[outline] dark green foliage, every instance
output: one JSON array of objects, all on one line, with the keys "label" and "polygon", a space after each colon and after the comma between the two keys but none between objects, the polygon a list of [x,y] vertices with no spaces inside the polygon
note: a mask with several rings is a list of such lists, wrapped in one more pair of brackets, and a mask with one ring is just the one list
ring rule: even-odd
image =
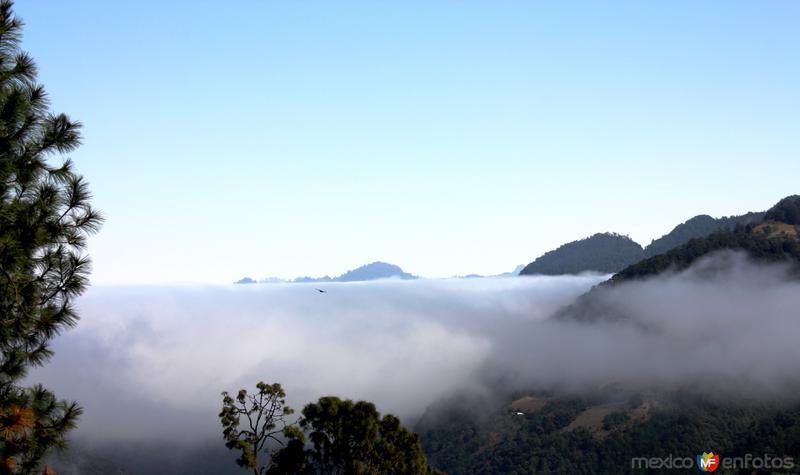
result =
[{"label": "dark green foliage", "polygon": [[643,259],[661,254],[684,244],[693,239],[708,236],[716,232],[733,230],[737,226],[760,222],[766,213],[753,212],[738,216],[715,218],[705,215],[699,215],[677,226],[669,233],[654,241],[644,249],[627,237],[612,233],[596,234],[588,238],[563,245],[555,250],[547,252],[525,267],[519,275],[534,274],[558,275],[594,271],[612,273],[617,272]]},{"label": "dark green foliage", "polygon": [[[643,420],[634,420],[626,413],[613,413],[605,418],[616,427],[612,432],[594,431],[584,428],[563,430],[587,406],[583,400],[566,400],[545,406],[543,410],[521,417],[500,410],[488,421],[482,422],[466,419],[450,424],[445,429],[433,428],[422,433],[422,442],[431,464],[451,474],[467,474],[588,473],[607,474],[647,473],[646,469],[632,469],[630,460],[635,457],[694,457],[699,453],[712,450],[726,457],[742,456],[746,454],[800,457],[800,406],[786,407],[763,405],[745,407],[716,403],[693,397],[685,397],[651,413]],[[488,431],[487,427],[504,426],[509,429],[502,433]]]},{"label": "dark green foliage", "polygon": [[[239,466],[252,470],[256,475],[266,473],[267,465],[258,460],[265,450],[268,442],[284,443],[277,435],[295,435],[294,428],[287,422],[287,417],[295,412],[285,403],[285,393],[280,384],[276,383],[270,385],[259,381],[256,394],[250,394],[244,389],[239,390],[235,398],[230,396],[228,392],[223,392],[223,406],[219,416],[223,429],[223,436],[226,442],[226,447],[241,453],[236,461]],[[242,424],[242,416],[246,417],[246,424]]]},{"label": "dark green foliage", "polygon": [[643,257],[641,246],[626,236],[622,236],[614,233],[598,233],[588,238],[563,245],[552,251],[547,252],[528,265],[521,271],[519,275],[540,274],[553,275],[578,273],[588,271],[592,271],[608,273],[616,272],[637,261]]},{"label": "dark green foliage", "polygon": [[800,225],[800,195],[792,195],[781,200],[766,213],[765,220],[776,221],[796,225]]},{"label": "dark green foliage", "polygon": [[[730,256],[729,251],[738,251],[746,253],[753,261],[767,263],[791,263],[794,274],[800,276],[800,240],[795,236],[789,235],[773,234],[769,222],[735,226],[733,230],[716,232],[706,237],[694,239],[665,253],[639,261],[614,275],[610,280],[599,285],[577,299],[574,303],[559,310],[552,318],[557,319],[567,319],[581,321],[610,321],[629,320],[630,315],[623,315],[618,307],[611,305],[603,298],[604,292],[608,287],[627,281],[655,276],[667,272],[679,272],[686,269],[704,257],[714,254],[720,257]],[[702,271],[708,273],[724,270],[726,263],[726,259],[720,259],[716,264],[720,269],[708,265]]]},{"label": "dark green foliage", "polygon": [[619,411],[618,412],[614,412],[606,416],[603,420],[603,429],[608,431],[622,427],[624,424],[630,420],[630,416],[627,412]]},{"label": "dark green foliage", "polygon": [[305,450],[302,438],[295,435],[286,447],[275,454],[269,474],[290,474],[303,473],[326,474],[421,474],[435,473],[427,463],[417,435],[405,429],[397,418],[391,415],[381,416],[372,403],[363,401],[342,400],[336,397],[322,397],[317,402],[309,404],[304,408],[300,426],[308,436],[311,447]]},{"label": "dark green foliage", "polygon": [[615,282],[636,278],[640,278],[658,274],[668,270],[680,271],[688,267],[700,258],[716,251],[727,250],[745,251],[754,260],[765,262],[800,262],[800,242],[796,239],[772,239],[765,233],[753,232],[753,225],[738,227],[732,231],[719,232],[703,238],[694,239],[679,247],[667,252],[636,263],[621,271],[611,279]]},{"label": "dark green foliage", "polygon": [[[644,420],[624,411],[613,412],[603,419],[602,430],[554,430],[552,406],[513,421],[518,424],[501,438],[487,430],[487,425],[464,419],[458,428],[453,424],[423,433],[423,444],[433,464],[452,473],[645,473],[630,466],[633,457],[693,457],[705,451],[721,453],[726,457],[742,456],[746,454],[800,457],[800,406],[722,404],[684,395],[659,409],[650,411]],[[800,215],[800,196],[782,200],[766,214],[763,222],[759,221],[759,213],[731,218],[719,229],[706,236],[694,238],[672,249],[631,265],[578,299],[576,303],[558,312],[554,318],[561,319],[620,321],[628,318],[603,299],[606,289],[618,283],[686,269],[700,259],[713,254],[718,257],[695,269],[700,277],[725,270],[733,251],[742,251],[755,261],[788,263],[791,270],[800,276],[800,242],[796,220]],[[677,228],[660,243],[666,246],[679,241],[695,232],[704,233],[721,223],[702,218]]]},{"label": "dark green foliage", "polygon": [[266,474],[274,475],[311,474],[315,472],[310,460],[309,455],[305,448],[304,437],[299,436],[289,440],[285,447],[275,452],[272,459],[272,464]]},{"label": "dark green foliage", "polygon": [[19,385],[30,367],[44,364],[52,354],[48,344],[52,338],[78,321],[72,300],[84,291],[88,283],[89,260],[85,254],[86,237],[99,229],[101,218],[89,205],[90,194],[83,178],[75,173],[70,160],[57,160],[60,155],[74,150],[80,145],[79,124],[62,114],[51,114],[44,88],[36,82],[36,68],[32,59],[19,50],[22,22],[13,16],[11,1],[1,1],[0,6],[0,466],[4,472],[29,473],[40,470],[41,460],[52,446],[64,446],[66,433],[74,426],[81,411],[76,404],[56,400],[52,394],[40,386],[25,389]]},{"label": "dark green foliage", "polygon": [[0,473],[38,473],[41,469],[41,462],[52,447],[66,447],[65,434],[76,426],[77,418],[83,413],[75,402],[58,401],[53,394],[39,385],[30,388],[12,388],[3,394],[3,413],[0,419],[2,429],[3,459]]},{"label": "dark green foliage", "polygon": [[704,237],[719,231],[733,230],[738,225],[745,225],[761,221],[764,216],[764,212],[758,213],[752,212],[744,215],[718,218],[713,218],[707,215],[702,215],[696,216],[685,222],[677,226],[669,233],[654,241],[644,249],[644,257],[651,257],[668,251],[684,244],[692,239]]}]

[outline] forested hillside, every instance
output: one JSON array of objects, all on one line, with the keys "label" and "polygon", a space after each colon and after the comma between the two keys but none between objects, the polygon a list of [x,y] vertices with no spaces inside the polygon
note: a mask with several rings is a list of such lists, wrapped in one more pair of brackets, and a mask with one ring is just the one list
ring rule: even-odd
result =
[{"label": "forested hillside", "polygon": [[[766,219],[762,221],[743,225],[739,224],[731,231],[719,231],[705,237],[693,239],[684,244],[664,253],[642,260],[623,269],[610,279],[579,298],[572,304],[558,311],[552,318],[585,321],[626,319],[627,315],[621,315],[619,309],[608,308],[602,298],[595,298],[609,286],[632,280],[644,278],[670,272],[682,271],[702,258],[713,255],[730,257],[727,251],[741,251],[754,261],[768,263],[785,262],[795,265],[795,272],[800,272],[800,226],[789,223]],[[794,214],[800,203],[800,197],[788,197],[777,204],[766,213],[765,217],[777,217],[783,219]],[[720,259],[721,272],[725,270],[726,259]]]},{"label": "forested hillside", "polygon": [[704,237],[721,230],[732,230],[738,225],[746,225],[751,223],[760,221],[764,216],[765,212],[752,212],[744,215],[718,218],[713,218],[707,215],[698,215],[683,223],[678,225],[669,233],[653,241],[644,250],[644,257],[651,257],[665,252],[676,247],[684,244],[694,238]]},{"label": "forested hillside", "polygon": [[[705,386],[686,382],[658,386],[625,384],[611,380],[578,392],[532,391],[507,395],[491,409],[455,400],[431,407],[417,427],[431,464],[452,474],[595,473],[645,473],[643,469],[632,466],[632,459],[639,457],[681,457],[694,461],[698,454],[712,451],[725,457],[768,456],[793,464],[782,466],[793,474],[800,456],[800,403],[794,391],[785,391],[780,398],[764,398],[765,386],[757,385],[760,400],[742,395],[748,375],[739,374],[731,387],[731,381],[704,379]],[[659,328],[649,327],[632,314],[620,314],[620,306],[613,304],[633,297],[620,284],[658,275],[667,276],[685,269],[705,257],[709,257],[692,278],[706,280],[731,270],[743,252],[754,262],[789,263],[789,282],[792,276],[791,269],[800,269],[800,196],[790,196],[766,212],[730,219],[721,229],[629,266],[557,313],[549,323],[581,326],[601,340],[607,327],[620,328],[630,324],[628,335],[651,336],[658,342]],[[675,228],[683,236],[713,223],[701,218]],[[757,308],[773,308],[782,302],[755,302]],[[705,368],[698,368],[699,375],[712,376]],[[751,318],[768,318],[755,312]],[[616,299],[605,299],[615,291]],[[652,283],[651,290],[662,281]],[[769,472],[787,473],[781,469]]]},{"label": "forested hillside", "polygon": [[618,281],[643,277],[660,273],[669,270],[682,270],[700,258],[716,251],[725,250],[744,251],[753,259],[766,262],[777,262],[781,261],[800,262],[800,242],[798,231],[800,220],[800,196],[795,195],[783,199],[764,214],[763,221],[750,221],[747,225],[738,224],[731,230],[722,230],[705,237],[692,239],[684,244],[664,253],[656,255],[632,265],[616,274],[611,280]]},{"label": "forested hillside", "polygon": [[593,271],[607,273],[615,272],[637,261],[642,258],[642,247],[627,236],[623,236],[615,233],[599,233],[587,238],[565,244],[554,250],[546,253],[521,270],[520,275],[537,274],[555,275],[562,274],[572,274],[587,271]]},{"label": "forested hillside", "polygon": [[569,274],[592,271],[615,273],[643,259],[659,255],[697,238],[706,237],[719,231],[732,231],[737,227],[760,222],[765,216],[765,212],[752,212],[745,215],[716,218],[706,215],[698,215],[677,226],[667,234],[653,241],[647,247],[643,248],[629,238],[615,233],[599,233],[588,238],[568,243],[544,254],[526,266],[519,274],[544,274],[548,275]]},{"label": "forested hillside", "polygon": [[[694,462],[698,452],[711,451],[730,457],[744,457],[747,453],[800,457],[800,406],[783,407],[772,405],[743,406],[717,403],[686,393],[663,395],[641,393],[618,399],[524,397],[495,410],[490,417],[479,419],[454,415],[448,424],[430,428],[420,427],[424,449],[433,465],[451,474],[593,473],[598,474],[647,473],[640,468],[632,468],[632,459],[636,457],[688,457]],[[542,408],[525,409],[524,403],[541,399]]]}]

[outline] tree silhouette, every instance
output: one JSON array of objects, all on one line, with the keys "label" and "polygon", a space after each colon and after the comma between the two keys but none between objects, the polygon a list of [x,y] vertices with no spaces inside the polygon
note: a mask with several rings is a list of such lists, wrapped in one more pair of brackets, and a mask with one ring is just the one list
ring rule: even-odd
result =
[{"label": "tree silhouette", "polygon": [[[287,422],[287,417],[295,412],[285,402],[285,392],[279,383],[269,384],[258,382],[256,393],[250,394],[244,389],[239,390],[235,398],[223,391],[223,406],[219,416],[223,429],[223,436],[229,449],[240,451],[241,455],[236,461],[239,466],[252,470],[257,475],[266,472],[266,465],[259,462],[259,456],[267,449],[266,445],[270,440],[280,444],[284,443],[277,435],[282,434],[293,435],[295,428]],[[242,424],[242,415],[246,418],[246,424]]]},{"label": "tree silhouette", "polygon": [[329,395],[305,406],[299,425],[307,433],[311,448],[305,451],[302,437],[291,435],[289,445],[275,453],[273,464],[268,473],[272,475],[283,474],[371,474],[378,475],[391,474],[416,475],[440,473],[427,464],[418,436],[401,425],[399,419],[392,415],[381,416],[372,402],[344,400]]},{"label": "tree silhouette", "polygon": [[2,0],[0,4],[0,469],[7,473],[32,473],[42,470],[41,460],[53,446],[63,447],[66,443],[65,435],[75,424],[81,410],[76,403],[57,400],[53,394],[41,386],[26,388],[19,385],[30,367],[44,364],[52,355],[48,342],[63,330],[76,324],[78,318],[72,300],[87,288],[90,261],[85,253],[86,237],[97,231],[103,219],[89,205],[90,195],[86,181],[73,170],[72,162],[62,156],[80,146],[79,124],[63,114],[51,114],[44,88],[36,82],[37,70],[32,58],[20,50],[22,22],[12,14],[12,1]]}]

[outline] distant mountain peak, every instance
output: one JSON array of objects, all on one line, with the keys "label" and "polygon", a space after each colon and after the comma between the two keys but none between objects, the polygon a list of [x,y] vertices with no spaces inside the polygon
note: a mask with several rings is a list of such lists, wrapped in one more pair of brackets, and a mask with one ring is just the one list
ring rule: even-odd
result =
[{"label": "distant mountain peak", "polygon": [[[396,265],[380,261],[376,261],[348,271],[338,277],[332,278],[328,276],[319,277],[315,278],[306,276],[287,281],[273,278],[269,278],[261,280],[262,283],[277,282],[292,282],[296,283],[319,282],[348,282],[367,281],[380,279],[393,278],[406,280],[417,279],[417,277],[409,273],[404,272],[403,269]],[[235,282],[237,284],[244,284],[257,283],[254,279],[247,277]]]},{"label": "distant mountain peak", "polygon": [[405,272],[398,266],[384,262],[376,261],[349,271],[334,279],[335,281],[346,282],[373,280],[387,278],[414,279],[417,277]]}]

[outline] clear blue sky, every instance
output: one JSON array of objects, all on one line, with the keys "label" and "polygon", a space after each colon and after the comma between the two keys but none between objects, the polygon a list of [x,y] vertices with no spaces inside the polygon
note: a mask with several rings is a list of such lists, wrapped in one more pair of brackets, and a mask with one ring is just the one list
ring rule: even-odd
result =
[{"label": "clear blue sky", "polygon": [[695,214],[728,215],[766,208],[783,196],[800,192],[800,2],[676,1],[663,2],[333,1],[322,2],[80,1],[18,1],[16,10],[26,23],[24,46],[37,60],[54,108],[84,122],[85,145],[72,155],[93,186],[96,204],[109,220],[90,248],[95,264],[93,283],[229,282],[243,276],[335,275],[369,261],[386,260],[423,276],[504,272],[562,243],[602,231],[617,231],[645,245]]}]

